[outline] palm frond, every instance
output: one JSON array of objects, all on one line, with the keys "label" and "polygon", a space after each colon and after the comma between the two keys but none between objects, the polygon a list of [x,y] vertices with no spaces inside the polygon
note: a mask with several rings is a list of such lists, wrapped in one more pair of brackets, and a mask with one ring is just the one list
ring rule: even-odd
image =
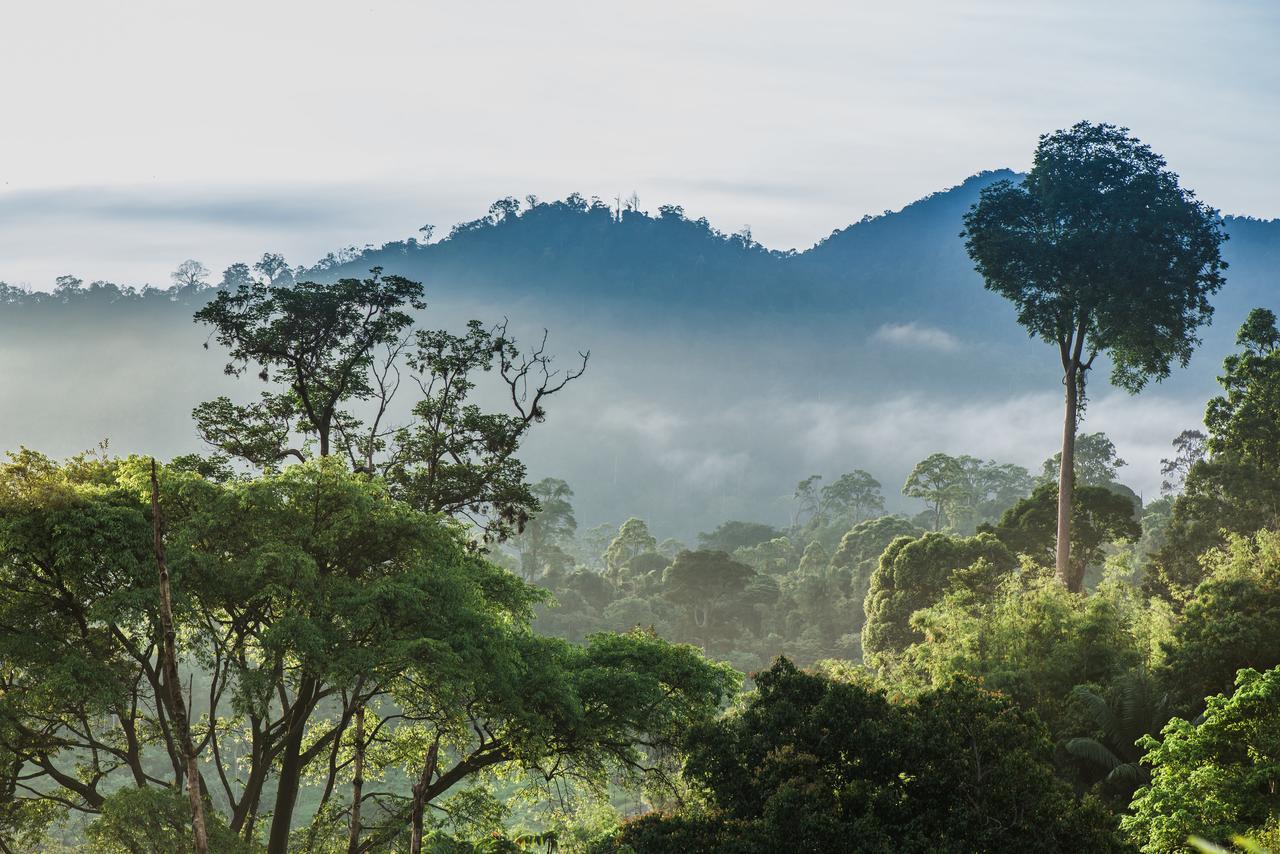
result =
[{"label": "palm frond", "polygon": [[1112,769],[1106,778],[1107,782],[1117,785],[1122,785],[1128,788],[1134,788],[1147,782],[1146,775],[1139,764],[1132,762],[1125,762]]},{"label": "palm frond", "polygon": [[1079,737],[1068,741],[1065,746],[1067,751],[1073,756],[1096,765],[1109,772],[1124,764],[1112,751],[1096,739]]},{"label": "palm frond", "polygon": [[1072,690],[1071,696],[1083,706],[1100,730],[1109,737],[1116,729],[1116,723],[1114,715],[1109,705],[1101,695],[1084,686],[1078,686]]}]

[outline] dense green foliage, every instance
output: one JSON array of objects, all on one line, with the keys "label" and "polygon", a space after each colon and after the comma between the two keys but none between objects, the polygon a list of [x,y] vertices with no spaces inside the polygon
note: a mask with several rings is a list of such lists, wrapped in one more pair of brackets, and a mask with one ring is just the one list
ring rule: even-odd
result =
[{"label": "dense green foliage", "polygon": [[[306,733],[299,764],[320,774],[319,821],[346,764],[352,696],[401,708],[383,735],[386,768],[417,765],[415,746],[435,738],[440,757],[430,796],[437,799],[493,766],[511,766],[550,781],[566,776],[602,784],[609,769],[641,781],[655,766],[646,751],[670,743],[695,719],[712,714],[733,683],[732,675],[687,649],[641,634],[594,638],[585,648],[528,633],[529,608],[541,595],[470,548],[460,528],[396,500],[386,488],[326,458],[249,480],[220,483],[191,473],[165,472],[163,498],[183,646],[202,673],[198,733],[206,782],[232,833],[249,834],[296,725]],[[149,525],[141,460],[77,459],[63,467],[27,451],[3,466],[3,646],[5,666],[0,742],[18,770],[33,762],[52,786],[26,796],[6,818],[8,832],[28,834],[53,817],[46,808],[53,797],[105,816],[95,833],[105,838],[139,802],[118,800],[110,812],[114,789],[126,779],[144,787],[173,785],[178,767],[156,666],[155,579],[147,550]]]},{"label": "dense green foliage", "polygon": [[1167,645],[1169,685],[1179,711],[1190,717],[1200,713],[1205,697],[1229,691],[1235,682],[1236,672],[1244,668],[1267,670],[1280,664],[1280,650],[1271,640],[1280,629],[1280,534],[1263,530],[1253,538],[1233,537],[1225,548],[1208,553],[1203,558],[1208,573],[1189,598]]},{"label": "dense green foliage", "polygon": [[1280,433],[1280,337],[1274,312],[1259,308],[1250,313],[1236,338],[1241,351],[1226,358],[1220,380],[1225,393],[1209,401],[1204,420],[1209,433],[1202,445],[1189,454],[1184,464],[1185,484],[1174,504],[1163,547],[1156,556],[1148,587],[1154,592],[1176,600],[1186,596],[1203,575],[1198,556],[1207,549],[1222,542],[1223,531],[1247,535],[1264,528],[1274,529],[1280,519]]},{"label": "dense green foliage", "polygon": [[901,651],[923,636],[910,625],[911,616],[941,599],[947,591],[957,586],[987,594],[995,588],[1001,576],[1013,568],[1014,560],[1008,548],[989,532],[969,538],[955,537],[938,533],[929,533],[917,539],[900,538],[892,542],[881,556],[878,567],[872,577],[865,604],[866,622],[863,628],[863,652],[869,662],[879,663],[887,656]]},{"label": "dense green foliage", "polygon": [[1020,851],[1032,846],[1051,852],[1122,850],[1108,814],[1092,801],[1079,802],[1052,770],[1052,744],[1040,723],[1007,699],[963,679],[908,701],[895,702],[863,679],[846,680],[801,672],[784,659],[756,677],[757,691],[742,708],[691,734],[686,775],[707,790],[706,812],[689,816],[655,816],[628,823],[602,850],[669,852],[691,850],[726,852],[802,851]]}]

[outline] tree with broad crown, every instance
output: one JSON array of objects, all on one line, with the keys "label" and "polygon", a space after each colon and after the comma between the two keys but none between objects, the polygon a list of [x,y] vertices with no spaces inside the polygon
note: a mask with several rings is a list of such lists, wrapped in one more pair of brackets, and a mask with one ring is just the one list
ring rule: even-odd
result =
[{"label": "tree with broad crown", "polygon": [[864,605],[866,620],[862,630],[862,645],[867,661],[876,666],[924,637],[910,625],[911,615],[936,603],[956,584],[984,587],[1014,569],[1015,559],[1006,546],[989,532],[966,538],[930,532],[918,538],[898,537],[885,549],[872,576]]},{"label": "tree with broad crown", "polygon": [[734,560],[724,551],[683,551],[663,573],[666,596],[679,606],[688,610],[694,630],[705,637],[713,629],[717,610],[733,597],[743,592],[747,584],[757,573],[749,566]]},{"label": "tree with broad crown", "polygon": [[822,495],[829,513],[850,515],[855,523],[884,512],[884,502],[881,492],[881,484],[865,470],[858,469],[842,475],[836,480],[822,489]]},{"label": "tree with broad crown", "polygon": [[999,181],[983,189],[978,201],[963,218],[966,248],[987,288],[1013,302],[1019,321],[1030,334],[1058,347],[1065,389],[1065,411],[1059,485],[1059,509],[1056,563],[1059,578],[1070,584],[1070,534],[1076,426],[1083,406],[1086,377],[1098,354],[1107,353],[1113,363],[1112,382],[1133,393],[1169,375],[1174,364],[1185,366],[1198,340],[1195,332],[1213,313],[1208,298],[1224,284],[1220,246],[1226,236],[1218,213],[1181,186],[1162,157],[1115,125],[1083,123],[1040,137],[1030,172],[1023,182]]},{"label": "tree with broad crown", "polygon": [[935,531],[941,530],[944,509],[949,500],[956,496],[959,483],[963,476],[963,468],[959,460],[943,453],[935,453],[916,464],[906,481],[902,490],[904,495],[925,500],[932,505]]},{"label": "tree with broad crown", "polygon": [[[256,366],[261,381],[278,380],[283,387],[263,392],[259,402],[240,406],[224,396],[197,406],[193,414],[202,438],[220,452],[269,470],[291,457],[303,462],[313,455],[342,454],[354,469],[384,476],[397,497],[421,509],[465,518],[499,541],[521,528],[539,505],[525,480],[525,468],[515,455],[529,428],[545,419],[545,400],[583,374],[589,354],[581,354],[582,364],[566,371],[552,370],[545,337],[524,354],[507,334],[505,321],[490,329],[473,319],[462,334],[415,328],[411,310],[424,310],[421,284],[374,269],[367,279],[344,278],[334,283],[302,282],[281,284],[251,280],[220,294],[194,316],[213,327],[215,339],[229,349],[228,374],[239,377]],[[478,376],[496,369],[506,389],[512,413],[487,413],[468,400]],[[406,424],[388,424],[390,407],[406,375],[421,393]],[[315,441],[314,449],[293,440],[298,437]]]},{"label": "tree with broad crown", "polygon": [[260,466],[274,465],[290,456],[305,461],[304,451],[286,445],[295,424],[298,432],[316,437],[320,457],[329,455],[342,407],[371,398],[375,391],[369,375],[378,347],[395,346],[414,321],[407,310],[425,308],[421,285],[398,276],[384,276],[376,269],[369,279],[344,279],[334,284],[303,282],[288,287],[255,281],[242,284],[234,291],[220,291],[216,298],[195,314],[195,320],[213,326],[216,340],[230,350],[225,373],[240,377],[255,364],[264,383],[276,376],[287,387],[281,393],[264,392],[261,403],[237,407],[226,397],[198,406],[193,415],[203,437],[210,445]]},{"label": "tree with broad crown", "polygon": [[620,527],[617,534],[610,543],[604,555],[606,567],[611,578],[617,583],[620,579],[622,571],[630,560],[640,554],[655,551],[658,542],[650,533],[646,524],[643,520],[633,517],[625,521]]},{"label": "tree with broad crown", "polygon": [[[1076,480],[1078,484],[1101,486],[1114,482],[1119,468],[1125,467],[1128,463],[1119,457],[1113,442],[1102,432],[1080,434],[1076,439],[1073,457]],[[1061,468],[1061,451],[1043,462],[1041,482],[1056,482]]]},{"label": "tree with broad crown", "polygon": [[206,286],[208,277],[210,272],[204,264],[193,259],[189,259],[182,262],[169,276],[178,289],[198,289]]},{"label": "tree with broad crown", "polygon": [[[351,469],[368,476],[381,475],[394,497],[420,510],[465,518],[491,538],[502,539],[519,530],[539,506],[515,454],[528,428],[545,418],[544,400],[583,374],[589,354],[581,354],[582,366],[563,372],[551,370],[545,339],[523,357],[507,334],[505,322],[489,330],[472,320],[463,334],[415,329],[411,310],[425,309],[421,284],[374,268],[367,279],[343,278],[334,283],[296,282],[281,258],[266,255],[255,268],[262,276],[219,294],[194,317],[213,326],[216,339],[230,350],[225,373],[238,377],[256,364],[260,380],[282,379],[284,388],[262,392],[260,403],[242,407],[225,396],[198,406],[193,413],[201,434],[214,448],[271,472],[290,456],[307,463],[312,448],[291,442],[296,435],[315,439],[320,459],[336,453],[348,458]],[[284,851],[303,766],[303,729],[289,726],[270,837],[270,851]],[[492,370],[496,364],[516,414],[488,414],[467,400],[477,374]],[[408,424],[389,426],[385,422],[402,379],[402,363],[421,393]],[[362,763],[364,699],[354,694],[344,700],[355,719],[357,764]],[[352,845],[360,834],[358,813],[352,811]],[[358,405],[369,414],[362,419],[351,410]],[[355,787],[358,805],[360,777],[357,773]]]}]

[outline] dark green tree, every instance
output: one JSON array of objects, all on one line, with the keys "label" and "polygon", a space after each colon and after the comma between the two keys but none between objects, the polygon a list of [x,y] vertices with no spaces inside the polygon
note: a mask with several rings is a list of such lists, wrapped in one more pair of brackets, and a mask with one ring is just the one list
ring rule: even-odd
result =
[{"label": "dark green tree", "polygon": [[692,850],[752,854],[785,850],[801,852],[857,851],[874,852],[1015,852],[1032,848],[1054,852],[1123,850],[1111,829],[1109,816],[1092,800],[1079,801],[1052,771],[1053,747],[1041,723],[1005,698],[964,679],[908,702],[892,703],[881,690],[863,681],[846,681],[800,671],[784,658],[756,676],[757,692],[741,710],[691,731],[685,776],[710,794],[708,810],[652,815],[628,823],[598,850],[612,852],[641,851],[665,854]]},{"label": "dark green tree", "polygon": [[284,388],[263,393],[259,403],[241,406],[224,397],[197,407],[193,416],[204,439],[219,450],[259,466],[274,466],[291,455],[301,461],[308,457],[302,449],[289,445],[294,433],[316,439],[321,457],[331,453],[336,426],[345,414],[342,408],[374,397],[375,356],[379,348],[401,348],[413,319],[408,310],[425,308],[421,285],[398,276],[382,276],[378,269],[367,279],[343,279],[333,285],[305,282],[287,286],[275,284],[275,275],[266,282],[243,283],[233,291],[221,290],[215,299],[196,313],[195,320],[212,325],[215,339],[230,350],[225,372],[237,377],[254,368],[264,383],[274,379]]},{"label": "dark green tree", "polygon": [[[354,469],[384,476],[398,497],[421,509],[465,518],[499,540],[520,529],[537,506],[516,453],[528,429],[545,418],[545,400],[582,375],[587,355],[579,366],[564,372],[552,369],[545,336],[538,346],[523,354],[502,324],[490,330],[473,320],[462,335],[436,330],[414,330],[412,311],[425,309],[421,285],[398,276],[384,276],[375,268],[368,279],[345,278],[332,283],[280,281],[276,275],[222,292],[195,315],[197,321],[212,325],[214,338],[230,350],[225,372],[236,377],[256,368],[259,379],[277,384],[261,394],[259,402],[241,406],[225,396],[198,406],[193,414],[201,435],[215,450],[263,468],[276,468],[285,460],[342,454]],[[468,399],[479,377],[497,368],[513,412],[486,413]],[[408,424],[389,424],[391,405],[406,372],[420,392]],[[293,439],[315,440],[313,450]]]},{"label": "dark green tree", "polygon": [[1083,402],[1087,375],[1099,353],[1107,353],[1112,363],[1112,382],[1132,392],[1168,376],[1174,364],[1185,365],[1198,341],[1195,332],[1213,313],[1208,298],[1224,283],[1220,245],[1226,237],[1217,212],[1195,198],[1151,148],[1114,125],[1084,123],[1040,137],[1030,172],[1022,182],[1001,181],[988,186],[964,219],[966,247],[987,287],[1014,303],[1018,319],[1031,335],[1057,347],[1066,391],[1061,455],[1056,569],[1064,584],[1071,584],[1070,535],[1076,429]]}]

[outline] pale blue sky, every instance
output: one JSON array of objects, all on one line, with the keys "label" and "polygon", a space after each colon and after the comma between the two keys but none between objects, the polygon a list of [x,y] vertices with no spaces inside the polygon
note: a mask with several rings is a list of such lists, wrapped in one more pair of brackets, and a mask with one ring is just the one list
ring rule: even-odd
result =
[{"label": "pale blue sky", "polygon": [[127,282],[162,282],[179,260],[195,256],[216,269],[271,248],[306,263],[336,247],[406,237],[426,221],[443,226],[478,215],[499,195],[640,194],[643,208],[674,201],[728,231],[747,223],[768,246],[803,247],[867,213],[895,207],[986,168],[1027,166],[1037,134],[1086,118],[1123,123],[1165,155],[1187,184],[1225,212],[1280,217],[1280,2],[1091,2],[649,2],[278,2],[105,1],[8,4],[0,16],[0,279],[46,288],[60,272]]}]

